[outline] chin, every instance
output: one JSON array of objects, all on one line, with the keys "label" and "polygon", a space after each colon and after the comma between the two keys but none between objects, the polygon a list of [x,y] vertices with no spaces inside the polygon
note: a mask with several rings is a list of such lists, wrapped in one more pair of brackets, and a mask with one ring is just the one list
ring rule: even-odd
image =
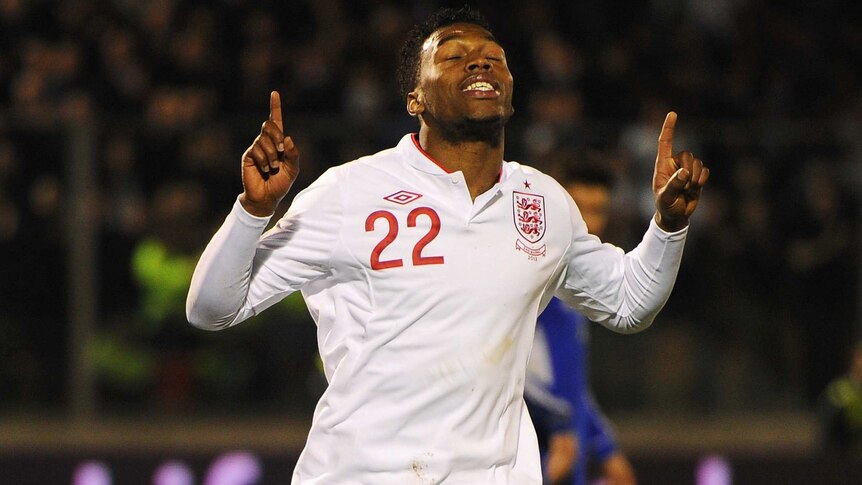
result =
[{"label": "chin", "polygon": [[443,133],[444,137],[451,142],[484,142],[496,147],[502,142],[503,136],[504,128],[510,116],[499,114],[492,115],[481,117],[466,117],[460,120],[454,122],[444,128]]}]

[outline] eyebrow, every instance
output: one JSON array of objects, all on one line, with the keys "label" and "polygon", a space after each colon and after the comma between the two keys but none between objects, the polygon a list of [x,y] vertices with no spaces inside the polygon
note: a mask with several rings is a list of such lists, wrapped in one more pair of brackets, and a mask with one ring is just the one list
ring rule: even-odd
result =
[{"label": "eyebrow", "polygon": [[[448,41],[457,39],[464,36],[464,31],[457,30],[441,37],[438,41],[436,45],[438,48]],[[499,43],[495,37],[490,32],[486,32],[482,37],[486,40],[493,42],[499,45]]]}]

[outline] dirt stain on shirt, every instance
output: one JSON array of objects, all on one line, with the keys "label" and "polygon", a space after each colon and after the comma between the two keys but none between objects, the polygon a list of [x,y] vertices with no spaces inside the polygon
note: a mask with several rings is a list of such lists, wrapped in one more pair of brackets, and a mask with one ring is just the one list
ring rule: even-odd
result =
[{"label": "dirt stain on shirt", "polygon": [[496,365],[500,363],[512,347],[514,343],[512,336],[507,336],[500,341],[497,345],[483,353],[486,362],[492,365]]}]

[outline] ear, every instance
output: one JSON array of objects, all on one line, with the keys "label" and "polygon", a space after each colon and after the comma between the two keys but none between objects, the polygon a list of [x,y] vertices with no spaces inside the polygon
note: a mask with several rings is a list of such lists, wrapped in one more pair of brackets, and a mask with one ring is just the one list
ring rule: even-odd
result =
[{"label": "ear", "polygon": [[420,89],[415,90],[410,92],[407,96],[407,110],[410,115],[414,117],[418,116],[423,113],[425,108],[424,103],[424,97]]}]

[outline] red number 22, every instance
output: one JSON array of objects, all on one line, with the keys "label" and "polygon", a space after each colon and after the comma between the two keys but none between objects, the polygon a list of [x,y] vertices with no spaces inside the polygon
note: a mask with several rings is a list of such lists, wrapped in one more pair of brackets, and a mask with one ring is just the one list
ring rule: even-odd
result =
[{"label": "red number 22", "polygon": [[[378,270],[404,266],[402,259],[382,260],[380,258],[383,251],[398,237],[398,221],[390,211],[380,210],[372,213],[367,218],[365,224],[366,233],[373,231],[377,219],[385,219],[388,224],[388,231],[385,237],[379,241],[372,251],[370,258],[371,269]],[[408,215],[407,222],[407,227],[416,227],[418,216],[425,215],[430,219],[431,225],[428,231],[416,244],[412,252],[413,266],[437,264],[444,264],[444,256],[423,256],[422,252],[425,247],[438,236],[441,228],[441,223],[438,213],[429,207],[414,208]]]}]

